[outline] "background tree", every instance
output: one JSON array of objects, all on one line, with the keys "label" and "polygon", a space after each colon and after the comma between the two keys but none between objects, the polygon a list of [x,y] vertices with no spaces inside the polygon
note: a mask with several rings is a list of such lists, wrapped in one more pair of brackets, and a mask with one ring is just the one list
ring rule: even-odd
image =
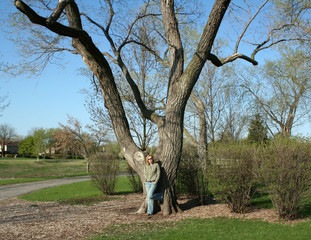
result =
[{"label": "background tree", "polygon": [[34,156],[35,151],[34,146],[34,141],[33,136],[27,136],[27,137],[20,141],[18,147],[18,153],[24,157],[30,157]]},{"label": "background tree", "polygon": [[34,152],[34,154],[37,158],[37,161],[39,161],[40,156],[43,156],[44,159],[48,150],[48,141],[47,132],[45,129],[41,128],[38,129],[35,129],[33,133]]},{"label": "background tree", "polygon": [[58,129],[50,128],[48,129],[46,129],[46,135],[47,151],[46,149],[47,153],[51,156],[54,152],[55,154],[55,143],[54,134],[57,130]]},{"label": "background tree", "polygon": [[[238,48],[235,48],[234,53],[224,58],[220,58],[211,52],[215,39],[231,0],[216,0],[211,10],[207,20],[198,45],[193,51],[187,66],[185,66],[185,54],[179,23],[177,19],[178,5],[173,0],[147,1],[141,8],[135,5],[134,14],[129,14],[128,7],[129,2],[121,2],[126,5],[119,6],[118,11],[114,10],[116,6],[110,1],[105,1],[104,13],[96,16],[107,16],[106,22],[95,17],[94,11],[89,11],[89,14],[81,13],[78,5],[84,6],[77,1],[69,0],[59,1],[56,7],[50,3],[34,1],[39,4],[52,14],[47,18],[42,16],[47,14],[36,6],[30,6],[19,0],[15,0],[15,5],[19,11],[28,17],[30,21],[47,29],[49,37],[42,37],[50,40],[45,42],[49,50],[62,40],[61,36],[71,38],[73,48],[67,49],[82,56],[83,60],[96,77],[105,101],[105,105],[111,118],[115,134],[123,154],[130,165],[134,168],[143,181],[144,152],[136,145],[131,134],[116,80],[116,73],[112,71],[111,65],[106,58],[117,64],[124,75],[142,115],[157,126],[159,141],[156,157],[162,162],[163,172],[160,184],[164,193],[164,198],[161,208],[164,214],[168,214],[179,211],[174,190],[174,186],[182,149],[185,106],[206,62],[210,61],[217,67],[241,58],[257,66],[255,55],[260,51],[266,48],[271,38],[257,45],[250,57],[238,52]],[[153,53],[156,59],[166,65],[169,73],[166,79],[166,103],[164,111],[160,113],[146,104],[143,100],[139,89],[124,61],[124,52],[127,46],[134,43],[145,47],[149,52]],[[160,36],[157,45],[163,44],[160,51],[156,51],[151,44],[142,42],[135,34],[139,28],[138,21],[154,21],[155,28],[149,29],[149,34]],[[88,23],[90,23],[105,36],[111,48],[111,54],[101,51],[99,45],[95,46],[92,36],[92,29]],[[37,28],[28,23],[21,28],[31,27],[31,31]],[[139,212],[144,212],[146,207],[144,200]],[[278,39],[274,30],[268,37],[275,36],[272,40]],[[122,24],[118,24],[116,15],[122,19]],[[245,32],[244,30],[239,39],[243,38]],[[53,37],[49,31],[56,33]],[[127,22],[123,17],[127,16]]]},{"label": "background tree", "polygon": [[228,142],[237,141],[243,137],[247,129],[247,122],[249,118],[247,112],[246,104],[242,98],[238,88],[235,88],[236,85],[232,85],[227,91],[228,96],[227,97],[227,104],[222,113],[222,122],[221,129],[218,136],[218,140]]},{"label": "background tree", "polygon": [[81,123],[76,119],[72,117],[68,117],[67,124],[61,124],[60,122],[61,131],[58,131],[55,137],[59,147],[66,149],[70,149],[75,151],[85,159],[87,163],[87,171],[89,171],[89,163],[90,165],[89,159],[92,154],[94,154],[100,150],[99,148],[106,140],[106,135],[105,131],[102,127],[98,128],[99,127],[95,128],[91,126],[86,127],[91,131],[88,132],[83,130]]},{"label": "background tree", "polygon": [[249,142],[253,143],[257,143],[261,144],[267,141],[268,139],[267,133],[267,129],[264,124],[264,120],[262,119],[260,114],[256,114],[253,118],[254,119],[251,119],[248,131],[248,136],[247,138]]},{"label": "background tree", "polygon": [[206,87],[203,87],[206,89],[205,94],[199,94],[204,97],[206,108],[207,127],[209,142],[215,142],[222,125],[224,115],[222,114],[227,106],[228,106],[228,102],[230,94],[229,94],[232,89],[229,84],[230,84],[230,79],[226,76],[229,68],[222,69],[222,71],[214,69],[216,67],[211,67],[214,68],[208,71],[204,71],[202,76],[205,80]]},{"label": "background tree", "polygon": [[1,150],[1,154],[3,158],[5,155],[6,149],[5,151],[5,146],[12,138],[16,136],[16,134],[15,129],[10,126],[7,124],[1,124],[0,127],[0,132]]},{"label": "background tree", "polygon": [[121,151],[121,150],[118,143],[117,142],[109,141],[108,142],[104,144],[104,152],[108,153],[108,155],[114,156],[116,158],[121,158],[123,157]]},{"label": "background tree", "polygon": [[57,147],[57,152],[61,153],[64,156],[69,157],[73,157],[77,158],[80,157],[79,152],[79,145],[77,141],[75,141],[75,135],[72,133],[67,132],[69,131],[64,131],[64,130],[60,128],[54,133],[53,137],[55,141],[56,149]]},{"label": "background tree", "polygon": [[242,85],[252,96],[255,103],[267,117],[270,123],[269,129],[270,129],[272,133],[280,133],[286,136],[290,136],[292,132],[292,128],[299,123],[310,114],[311,94],[311,80],[309,75],[310,69],[310,56],[309,52],[302,51],[298,46],[296,49],[289,48],[289,46],[283,46],[283,50],[280,52],[281,58],[275,61],[268,61],[261,73],[248,71],[248,75],[242,77]]}]

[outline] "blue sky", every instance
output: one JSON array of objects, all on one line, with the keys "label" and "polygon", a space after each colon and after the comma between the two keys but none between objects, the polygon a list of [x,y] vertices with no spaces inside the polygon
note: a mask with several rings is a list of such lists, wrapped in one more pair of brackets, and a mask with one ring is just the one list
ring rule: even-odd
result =
[{"label": "blue sky", "polygon": [[[91,123],[85,105],[85,95],[80,92],[90,87],[90,80],[79,74],[78,68],[85,66],[80,56],[74,56],[64,61],[64,67],[53,65],[49,65],[39,77],[30,78],[22,77],[13,78],[4,74],[0,73],[0,86],[1,96],[7,95],[10,101],[10,105],[2,114],[0,118],[0,124],[8,124],[16,130],[17,134],[23,136],[27,136],[33,128],[57,128],[59,123],[65,123],[68,115],[72,116],[81,121],[83,125]],[[11,42],[6,39],[6,34],[0,27],[0,62],[14,62],[18,57],[15,47]],[[305,136],[311,136],[310,120],[303,126],[295,129],[294,133]],[[12,3],[8,5],[9,0],[0,0],[0,16],[2,11],[10,10],[15,11],[14,5]]]},{"label": "blue sky", "polygon": [[[62,67],[54,65],[49,65],[39,77],[28,78],[21,76],[14,78],[10,76],[0,73],[0,86],[1,96],[8,96],[10,103],[9,107],[5,109],[0,118],[0,124],[8,124],[15,129],[18,135],[27,136],[33,128],[57,128],[59,122],[64,123],[67,121],[67,114],[76,118],[84,124],[90,123],[89,116],[84,105],[85,103],[85,95],[81,93],[81,90],[89,88],[90,84],[89,80],[85,77],[79,75],[78,68],[85,66],[80,56],[75,56],[70,59],[70,64],[74,67]],[[0,29],[0,62],[14,62],[18,57],[15,47],[11,42],[6,39],[6,33]],[[1,0],[0,7],[3,12],[8,5],[2,0]],[[12,3],[9,10],[15,10]],[[64,60],[66,66],[69,61]]]},{"label": "blue sky", "polygon": [[[13,78],[5,76],[1,76],[1,90],[3,95],[7,95],[10,102],[9,107],[2,113],[3,115],[0,119],[0,123],[6,123],[13,127],[19,135],[26,136],[32,128],[57,128],[59,122],[65,123],[67,119],[67,114],[76,118],[84,124],[89,123],[89,116],[84,105],[85,103],[85,95],[80,91],[89,87],[89,80],[79,75],[75,68],[62,68],[50,65],[43,73],[40,77],[30,79],[21,77]],[[0,40],[2,47],[5,42],[1,36]]]}]

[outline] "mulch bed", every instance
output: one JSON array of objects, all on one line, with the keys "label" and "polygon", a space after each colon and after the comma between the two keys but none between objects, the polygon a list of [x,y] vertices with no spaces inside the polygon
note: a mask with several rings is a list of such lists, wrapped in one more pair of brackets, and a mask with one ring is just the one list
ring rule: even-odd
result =
[{"label": "mulch bed", "polygon": [[[157,222],[170,221],[177,221],[188,218],[209,218],[222,217],[246,219],[258,219],[270,222],[279,222],[277,215],[273,209],[252,209],[246,214],[231,213],[227,206],[223,204],[214,204],[202,206],[194,206],[187,198],[179,199],[179,203],[184,211],[179,214],[173,214],[169,216],[163,216],[160,212],[150,218],[142,214],[135,213],[140,207],[142,200],[142,194],[117,195],[117,199],[106,201],[91,205],[78,205],[60,204],[56,202],[30,202],[13,198],[6,200],[0,202],[0,240],[13,240],[46,239],[44,240],[84,239],[91,236],[96,233],[101,233],[103,228],[113,224],[128,224],[136,222],[157,221]],[[297,220],[289,223],[294,223],[302,220]]]}]

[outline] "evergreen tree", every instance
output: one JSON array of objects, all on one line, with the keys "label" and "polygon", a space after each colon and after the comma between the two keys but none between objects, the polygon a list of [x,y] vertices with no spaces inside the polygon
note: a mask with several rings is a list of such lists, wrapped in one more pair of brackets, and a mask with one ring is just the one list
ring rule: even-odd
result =
[{"label": "evergreen tree", "polygon": [[261,143],[259,144],[266,142],[268,139],[267,133],[267,129],[264,125],[264,122],[261,117],[260,114],[256,114],[252,120],[251,119],[250,125],[248,130],[249,132],[248,137],[248,141],[252,143]]}]

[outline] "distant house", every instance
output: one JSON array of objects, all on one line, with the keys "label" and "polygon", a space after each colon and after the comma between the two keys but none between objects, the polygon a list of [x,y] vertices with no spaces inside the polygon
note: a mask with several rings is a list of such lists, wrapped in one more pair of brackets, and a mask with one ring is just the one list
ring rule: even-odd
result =
[{"label": "distant house", "polygon": [[[14,155],[18,153],[18,148],[19,142],[11,142],[7,143],[4,147],[4,155]],[[0,146],[0,155],[2,155],[2,151],[3,151],[1,144]]]}]

